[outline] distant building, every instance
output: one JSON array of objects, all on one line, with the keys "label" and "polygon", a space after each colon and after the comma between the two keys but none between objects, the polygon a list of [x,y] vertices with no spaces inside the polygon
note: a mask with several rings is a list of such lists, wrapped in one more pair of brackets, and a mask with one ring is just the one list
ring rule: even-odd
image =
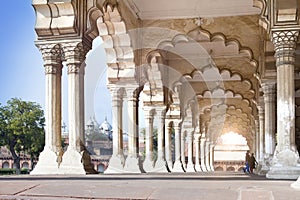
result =
[{"label": "distant building", "polygon": [[[14,162],[13,158],[10,151],[6,147],[2,146],[1,148],[0,146],[0,168],[7,169],[15,169],[16,167],[15,163]],[[31,169],[36,163],[34,162],[33,164],[31,161],[30,156],[23,153],[21,153],[20,160],[20,165],[21,169]]]}]

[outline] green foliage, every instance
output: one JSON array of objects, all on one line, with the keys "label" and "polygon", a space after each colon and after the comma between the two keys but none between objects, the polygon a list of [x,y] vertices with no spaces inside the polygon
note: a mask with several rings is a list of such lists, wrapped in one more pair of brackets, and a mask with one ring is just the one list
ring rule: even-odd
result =
[{"label": "green foliage", "polygon": [[[153,160],[156,160],[157,158],[157,151],[158,135],[158,131],[157,127],[154,127],[153,130]],[[146,134],[146,129],[144,128],[143,127],[140,131],[140,137],[141,137],[145,138]],[[145,148],[143,153],[142,151],[142,157],[144,160],[145,156]]]},{"label": "green foliage", "polygon": [[[12,169],[8,168],[10,169],[0,169],[0,175],[7,175],[16,174],[16,169]],[[25,168],[21,169],[21,174],[29,174],[29,170]]]},{"label": "green foliage", "polygon": [[15,162],[17,166],[17,172],[21,169],[19,164],[21,151],[25,152],[31,156],[32,158],[36,158],[39,154],[44,146],[44,136],[45,138],[44,130],[44,126],[45,120],[43,111],[41,108],[41,106],[33,102],[28,102],[20,100],[22,99],[13,98],[7,102],[7,106],[0,106],[0,145],[4,145],[8,147],[11,152]]}]

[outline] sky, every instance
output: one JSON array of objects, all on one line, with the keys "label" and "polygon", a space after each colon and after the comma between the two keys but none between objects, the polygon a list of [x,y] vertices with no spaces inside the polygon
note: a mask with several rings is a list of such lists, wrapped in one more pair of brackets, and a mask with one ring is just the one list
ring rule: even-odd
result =
[{"label": "sky", "polygon": [[[0,51],[1,49],[0,58],[1,62],[0,71],[0,104],[5,105],[8,100],[15,97],[27,101],[32,101],[41,105],[44,110],[45,106],[45,77],[42,57],[34,42],[36,39],[36,34],[34,30],[35,20],[35,12],[31,4],[32,0],[11,0],[1,2],[0,13]],[[106,75],[105,52],[101,45],[102,41],[98,37],[93,44],[93,50],[88,54],[86,62],[87,63],[85,79],[85,118],[87,122],[89,118],[94,116],[99,123],[103,122],[106,117],[111,123],[111,105],[110,107],[111,98],[108,90],[106,86]],[[68,125],[67,104],[67,79],[66,66],[63,70],[63,121]]]}]

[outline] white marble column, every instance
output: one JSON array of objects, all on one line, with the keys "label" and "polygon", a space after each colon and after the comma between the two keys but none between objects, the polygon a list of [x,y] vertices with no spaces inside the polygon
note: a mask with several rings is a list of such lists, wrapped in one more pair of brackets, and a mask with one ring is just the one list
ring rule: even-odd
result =
[{"label": "white marble column", "polygon": [[298,40],[299,31],[289,30],[291,31],[276,31],[272,32],[272,41],[275,47],[275,53],[277,72],[277,145],[274,154],[270,171],[266,174],[267,178],[282,178],[293,179],[298,177],[300,173],[300,169],[298,166],[298,162],[299,156],[295,146],[295,93],[294,76],[295,54],[296,44]]},{"label": "white marble column", "polygon": [[264,105],[260,105],[259,107],[258,105],[259,123],[259,153],[258,162],[259,164],[256,170],[259,175],[265,175],[269,170],[269,163],[265,156],[265,118]]},{"label": "white marble column", "polygon": [[178,121],[174,121],[174,125],[175,135],[175,160],[174,165],[172,171],[173,172],[184,172],[184,171],[181,158],[181,149],[182,151],[181,144],[181,123]]},{"label": "white marble column", "polygon": [[181,130],[181,142],[180,146],[181,150],[180,149],[181,156],[181,160],[182,166],[184,170],[185,172],[186,170],[186,166],[185,153],[185,149],[186,141],[185,143],[186,138],[186,134],[185,131]]},{"label": "white marble column", "polygon": [[187,165],[186,172],[195,172],[195,169],[193,161],[193,138],[194,132],[193,130],[189,130],[188,135],[187,133],[188,149],[188,161]]},{"label": "white marble column", "polygon": [[275,104],[276,84],[274,83],[263,83],[262,85],[262,89],[264,94],[265,116],[265,159],[271,160],[272,158],[275,147],[275,119],[276,121]]},{"label": "white marble column", "polygon": [[125,172],[134,173],[141,173],[139,156],[138,153],[138,117],[137,113],[138,101],[138,97],[136,92],[137,88],[138,87],[134,87],[130,88],[128,85],[126,88],[127,100],[127,105],[128,113],[127,111],[128,127],[128,155],[125,162],[124,169]]},{"label": "white marble column", "polygon": [[255,156],[257,159],[258,161],[260,157],[260,146],[259,148],[260,144],[260,139],[259,124],[259,120],[255,120],[255,144],[256,142],[255,149]]},{"label": "white marble column", "polygon": [[204,172],[208,171],[206,167],[206,150],[205,152],[206,147],[205,142],[206,144],[206,139],[204,134],[202,132],[202,135],[200,139],[200,162],[202,171]]},{"label": "white marble column", "polygon": [[84,114],[84,86],[85,60],[85,56],[89,49],[86,45],[81,42],[77,42],[63,43],[63,49],[68,69],[68,109],[69,131],[69,145],[66,152],[64,154],[62,159],[62,163],[60,169],[63,173],[74,174],[78,174],[95,173],[94,167],[91,163],[90,157],[88,152],[85,148],[85,137]]},{"label": "white marble column", "polygon": [[171,145],[172,147],[172,141],[171,137],[172,131],[172,127],[170,125],[170,120],[164,120],[166,121],[165,126],[165,156],[168,167],[169,170],[171,171],[173,167],[172,156]]},{"label": "white marble column", "polygon": [[143,167],[146,173],[147,172],[152,172],[154,171],[154,167],[153,150],[153,127],[154,111],[145,107],[144,106],[145,120],[146,125],[145,136],[145,159],[143,163]]},{"label": "white marble column", "polygon": [[158,121],[158,130],[157,141],[158,139],[157,146],[158,144],[157,151],[157,159],[155,163],[155,171],[158,172],[164,172],[164,173],[168,172],[167,164],[165,158],[164,139],[164,134],[165,116],[166,112],[165,108],[156,108],[157,117]]},{"label": "white marble column", "polygon": [[214,146],[215,146],[211,141],[209,144],[209,150],[210,148],[209,153],[209,155],[210,159],[209,157],[210,164],[209,162],[210,170],[213,171],[214,171]]},{"label": "white marble column", "polygon": [[207,138],[205,142],[205,164],[207,171],[212,171],[212,169],[210,167],[210,140]]},{"label": "white marble column", "polygon": [[108,174],[113,173],[122,173],[123,171],[124,164],[125,160],[124,161],[123,146],[123,130],[122,126],[123,96],[124,95],[122,89],[118,88],[110,88],[110,89],[112,96],[112,114],[113,142],[113,153],[111,158],[110,159],[108,167],[105,171],[104,173]]},{"label": "white marble column", "polygon": [[197,172],[201,172],[202,171],[200,163],[200,140],[201,134],[199,133],[195,133],[197,134],[194,134],[195,151],[195,169]]},{"label": "white marble column", "polygon": [[62,65],[59,54],[60,49],[56,49],[55,45],[46,46],[40,46],[40,50],[42,53],[44,61],[45,75],[46,94],[45,115],[46,124],[45,129],[45,144],[44,149],[39,156],[39,160],[37,164],[31,174],[35,175],[42,174],[58,174],[58,168],[61,162],[62,158],[63,151],[61,145],[61,87]]},{"label": "white marble column", "polygon": [[264,163],[264,155],[265,149],[264,151],[265,143],[265,138],[264,140],[265,136],[264,131],[265,131],[265,127],[264,118],[265,118],[264,111],[264,107],[260,106],[258,106],[259,116],[259,143],[260,141],[259,145],[260,153],[259,152],[260,157],[258,159],[260,164]]}]

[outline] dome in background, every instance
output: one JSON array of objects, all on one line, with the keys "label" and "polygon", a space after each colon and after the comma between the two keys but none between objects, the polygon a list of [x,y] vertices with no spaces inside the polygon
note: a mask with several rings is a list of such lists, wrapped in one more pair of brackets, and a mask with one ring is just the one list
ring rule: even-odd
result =
[{"label": "dome in background", "polygon": [[103,133],[107,133],[112,131],[112,127],[107,120],[107,118],[105,118],[105,121],[99,126],[101,127],[99,127],[101,132]]},{"label": "dome in background", "polygon": [[100,128],[100,133],[107,135],[110,140],[112,140],[112,127],[107,120],[107,118],[105,118],[105,121],[100,125],[99,130]]}]

